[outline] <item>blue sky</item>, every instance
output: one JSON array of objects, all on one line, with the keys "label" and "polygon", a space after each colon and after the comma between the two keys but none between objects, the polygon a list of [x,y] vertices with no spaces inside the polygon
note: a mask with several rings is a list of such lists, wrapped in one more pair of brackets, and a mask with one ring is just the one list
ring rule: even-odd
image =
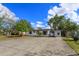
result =
[{"label": "blue sky", "polygon": [[4,3],[6,4],[1,4],[6,7],[18,17],[21,19],[25,19],[29,21],[32,25],[34,27],[40,27],[44,28],[49,27],[47,24],[48,19],[49,19],[57,14],[59,15],[63,15],[67,18],[69,18],[73,21],[74,21],[79,24],[79,4],[75,3]]},{"label": "blue sky", "polygon": [[41,3],[37,4],[39,3],[33,4],[35,3],[31,4],[33,3],[24,3],[26,4],[22,3],[16,3],[18,4],[15,3],[11,4],[13,3],[10,3],[6,4],[2,4],[8,8],[18,16],[18,17],[29,20],[30,21],[36,22],[37,20],[41,21],[45,21],[43,19],[47,18],[49,8],[53,7],[54,6],[59,4],[52,4],[54,3],[49,4],[45,3],[46,4],[42,3],[44,4]]},{"label": "blue sky", "polygon": [[10,9],[10,10],[16,14],[16,16],[22,19],[25,19],[29,21],[30,22],[36,23],[38,21],[43,22],[43,24],[44,26],[47,22],[48,10],[52,7],[59,4],[55,3],[35,3],[37,4],[33,3],[34,4],[30,3],[24,3],[26,4],[22,3],[16,3],[18,4],[14,3],[5,3],[7,4],[2,4],[5,6]]}]

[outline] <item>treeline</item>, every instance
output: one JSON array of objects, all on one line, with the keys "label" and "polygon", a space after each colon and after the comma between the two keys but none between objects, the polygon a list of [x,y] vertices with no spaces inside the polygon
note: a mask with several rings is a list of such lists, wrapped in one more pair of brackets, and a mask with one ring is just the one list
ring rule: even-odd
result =
[{"label": "treeline", "polygon": [[[0,18],[0,34],[4,34],[7,35],[7,34],[14,35],[23,35],[26,33],[24,32],[29,32],[33,30],[32,26],[31,26],[30,22],[26,21],[28,20],[20,19],[21,20],[14,22],[16,21],[10,20],[6,21],[6,20],[3,19],[5,18]],[[69,19],[65,18],[65,16],[61,16],[55,15],[55,16],[50,19],[49,18],[48,25],[51,27],[52,31],[57,30],[61,30],[62,34],[62,36],[68,36],[72,35],[72,33],[78,30],[79,30],[79,25],[71,20],[72,19],[67,18]]]}]

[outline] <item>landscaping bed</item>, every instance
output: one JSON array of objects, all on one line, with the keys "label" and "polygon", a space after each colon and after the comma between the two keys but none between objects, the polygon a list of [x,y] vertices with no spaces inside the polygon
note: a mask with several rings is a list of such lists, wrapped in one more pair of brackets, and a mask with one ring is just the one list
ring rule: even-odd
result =
[{"label": "landscaping bed", "polygon": [[79,41],[75,42],[73,38],[64,38],[64,41],[76,52],[79,56]]}]

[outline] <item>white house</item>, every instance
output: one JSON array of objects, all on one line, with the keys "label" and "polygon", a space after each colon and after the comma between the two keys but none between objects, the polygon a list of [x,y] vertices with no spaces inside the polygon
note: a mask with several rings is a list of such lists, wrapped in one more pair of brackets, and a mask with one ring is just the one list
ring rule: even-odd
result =
[{"label": "white house", "polygon": [[37,32],[39,31],[43,33],[42,37],[43,36],[51,36],[60,37],[61,35],[61,30],[57,30],[51,31],[51,29],[44,29],[38,30],[40,29],[34,29],[34,30],[27,33],[27,35],[36,36],[39,34]]}]

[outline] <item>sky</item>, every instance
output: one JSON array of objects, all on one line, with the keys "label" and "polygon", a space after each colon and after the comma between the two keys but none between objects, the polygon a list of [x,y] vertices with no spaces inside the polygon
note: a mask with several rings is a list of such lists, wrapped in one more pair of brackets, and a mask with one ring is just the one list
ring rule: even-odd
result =
[{"label": "sky", "polygon": [[48,3],[50,4],[44,3],[46,4],[38,3],[40,4],[36,3],[37,4],[31,3],[24,3],[26,4],[23,3],[19,4],[21,3],[18,4],[14,3],[16,4],[12,3],[14,4],[10,3],[8,4],[2,4],[5,6],[10,9],[10,10],[16,14],[16,16],[20,18],[21,19],[25,19],[29,21],[30,23],[31,21],[32,26],[35,27],[43,27],[44,28],[48,26],[47,23],[48,10],[53,6],[57,5],[59,4]]},{"label": "sky", "polygon": [[5,15],[6,19],[8,19],[6,18],[12,19],[16,21],[20,19],[25,19],[29,21],[34,28],[40,27],[45,28],[50,28],[47,24],[48,20],[53,17],[57,14],[60,16],[63,15],[67,18],[69,18],[73,21],[77,23],[79,22],[79,4],[75,3],[3,3],[5,4],[0,4],[0,12],[1,10],[0,16],[1,16]]}]

